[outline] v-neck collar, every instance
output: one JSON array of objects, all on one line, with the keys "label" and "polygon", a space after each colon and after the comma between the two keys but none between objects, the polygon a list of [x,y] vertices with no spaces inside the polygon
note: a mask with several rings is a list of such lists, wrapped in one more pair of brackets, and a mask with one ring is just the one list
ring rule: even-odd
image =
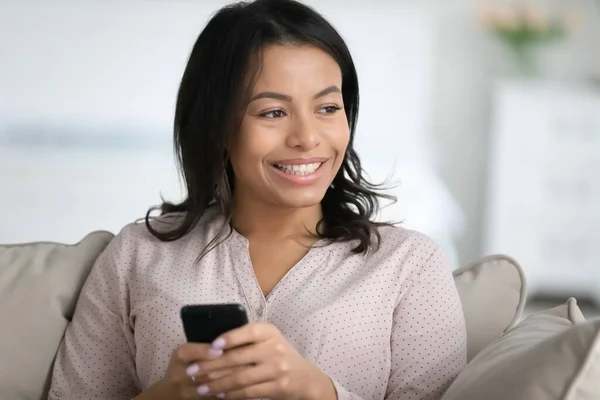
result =
[{"label": "v-neck collar", "polygon": [[274,302],[278,294],[286,288],[286,283],[293,279],[301,279],[306,266],[315,264],[310,261],[319,257],[323,260],[315,265],[323,265],[328,262],[331,252],[328,239],[320,239],[312,245],[303,258],[292,267],[273,288],[267,296],[264,296],[254,271],[250,256],[249,247],[249,240],[229,225],[230,232],[229,236],[224,242],[229,248],[234,264],[234,270],[247,302],[250,309],[251,316],[256,320],[261,320],[266,313],[267,306]]}]

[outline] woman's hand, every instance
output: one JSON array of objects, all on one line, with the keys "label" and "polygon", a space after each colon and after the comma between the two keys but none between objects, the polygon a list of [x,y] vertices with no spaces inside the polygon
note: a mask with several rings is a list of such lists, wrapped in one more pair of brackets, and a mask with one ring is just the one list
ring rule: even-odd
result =
[{"label": "woman's hand", "polygon": [[224,350],[223,356],[201,361],[191,368],[198,370],[197,377],[202,379],[205,383],[199,386],[197,392],[204,396],[213,396],[230,399],[248,399],[265,398],[283,400],[309,399],[332,400],[337,399],[336,391],[331,380],[315,366],[299,354],[287,341],[275,326],[268,324],[252,323],[226,333],[212,343],[213,351]]},{"label": "woman's hand", "polygon": [[[198,363],[208,362],[222,356],[224,349],[217,349],[208,344],[190,343],[186,343],[177,348],[172,354],[167,371],[164,378],[151,386],[134,400],[160,400],[167,399],[172,400],[197,399],[202,398],[198,392],[198,388],[207,382],[206,376],[197,376],[197,369]],[[215,376],[224,377],[234,372],[236,369],[225,369],[220,370]]]}]

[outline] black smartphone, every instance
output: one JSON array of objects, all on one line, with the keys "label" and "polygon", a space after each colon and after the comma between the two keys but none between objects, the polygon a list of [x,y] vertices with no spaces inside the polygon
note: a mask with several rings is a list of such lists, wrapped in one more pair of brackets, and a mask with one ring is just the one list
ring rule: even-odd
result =
[{"label": "black smartphone", "polygon": [[211,343],[222,334],[226,332],[240,327],[248,323],[247,313],[243,305],[235,303],[227,304],[187,305],[181,308],[181,316],[186,337],[188,342],[203,343]]}]

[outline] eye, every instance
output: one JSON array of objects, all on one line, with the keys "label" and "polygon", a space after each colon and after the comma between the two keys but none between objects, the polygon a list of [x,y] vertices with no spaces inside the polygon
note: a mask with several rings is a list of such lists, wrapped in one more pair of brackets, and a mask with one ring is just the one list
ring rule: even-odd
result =
[{"label": "eye", "polygon": [[273,110],[260,114],[261,117],[269,119],[274,119],[281,118],[286,115],[284,111],[282,110],[276,109],[278,110]]},{"label": "eye", "polygon": [[333,114],[342,109],[340,107],[336,105],[328,105],[330,106],[326,106],[318,110],[318,113],[323,114]]}]

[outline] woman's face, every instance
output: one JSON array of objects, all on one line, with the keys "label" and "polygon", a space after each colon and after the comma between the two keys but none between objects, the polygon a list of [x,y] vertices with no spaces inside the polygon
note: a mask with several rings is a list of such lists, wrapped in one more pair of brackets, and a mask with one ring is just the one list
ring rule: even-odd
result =
[{"label": "woman's face", "polygon": [[240,129],[235,135],[229,154],[235,176],[236,196],[244,201],[259,201],[274,206],[288,208],[310,207],[320,203],[341,166],[349,140],[349,129],[341,93],[342,79],[340,68],[333,58],[318,48],[306,46],[278,45],[264,49],[260,74],[254,87]]}]

